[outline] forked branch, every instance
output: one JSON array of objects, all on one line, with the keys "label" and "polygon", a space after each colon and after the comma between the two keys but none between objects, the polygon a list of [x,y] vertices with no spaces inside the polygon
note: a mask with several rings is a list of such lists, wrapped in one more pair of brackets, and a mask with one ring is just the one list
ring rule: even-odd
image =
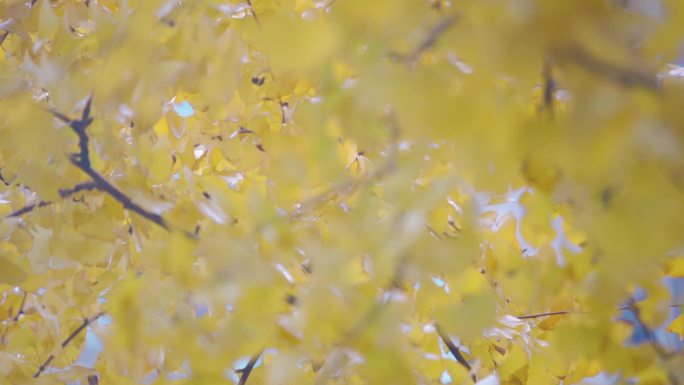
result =
[{"label": "forked branch", "polygon": [[260,357],[263,351],[264,350],[260,350],[250,358],[249,362],[245,366],[244,368],[237,370],[241,375],[239,380],[238,385],[245,385],[252,371]]},{"label": "forked branch", "polygon": [[90,114],[91,109],[92,95],[86,103],[81,118],[77,120],[73,120],[58,112],[49,110],[55,117],[61,120],[68,125],[78,137],[79,141],[79,152],[71,155],[70,159],[73,164],[89,176],[97,188],[105,192],[124,206],[124,208],[132,211],[163,228],[169,231],[170,227],[161,215],[149,211],[137,204],[128,196],[108,181],[100,174],[92,168],[89,152],[89,139],[86,129],[92,123],[93,119]]}]

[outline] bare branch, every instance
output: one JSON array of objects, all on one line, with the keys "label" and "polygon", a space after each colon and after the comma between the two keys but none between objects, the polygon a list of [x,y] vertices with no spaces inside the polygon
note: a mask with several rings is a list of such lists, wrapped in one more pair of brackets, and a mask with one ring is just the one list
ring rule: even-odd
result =
[{"label": "bare branch", "polygon": [[450,27],[454,25],[458,18],[456,15],[450,15],[443,18],[434,25],[424,40],[411,52],[407,54],[403,54],[394,52],[390,53],[390,58],[397,60],[412,63],[419,59],[421,55],[435,44],[438,38],[442,36]]},{"label": "bare branch", "polygon": [[12,184],[6,180],[3,175],[1,169],[0,171],[0,181],[4,184],[6,185],[4,186],[9,186]]},{"label": "bare branch", "polygon": [[253,355],[250,360],[245,367],[239,370],[241,375],[239,380],[238,385],[245,385],[253,369],[261,355],[264,350],[260,350],[260,351]]},{"label": "bare branch", "polygon": [[[82,191],[99,189],[99,186],[92,182],[86,182],[78,184],[72,189],[60,189],[59,193],[62,198],[67,198],[77,193]],[[21,216],[34,210],[35,209],[49,205],[55,203],[50,201],[39,201],[39,202],[28,205],[13,212],[6,216],[6,218],[17,217]]]},{"label": "bare branch", "polygon": [[652,330],[645,324],[641,318],[640,312],[638,308],[633,304],[628,305],[626,310],[630,310],[634,316],[638,326],[642,328],[645,332],[647,341],[661,360],[666,361],[673,357],[673,353],[668,352],[664,350],[662,346],[658,343]]},{"label": "bare branch", "polygon": [[257,25],[260,26],[260,23],[253,6],[251,0],[247,0],[247,3],[250,9],[250,12],[254,19]]},{"label": "bare branch", "polygon": [[584,312],[566,311],[555,311],[553,312],[548,312],[529,315],[523,315],[515,316],[516,318],[521,319],[533,319],[550,316],[560,315],[564,315],[576,313],[582,313]]},{"label": "bare branch", "polygon": [[659,84],[656,75],[640,69],[622,67],[618,65],[606,62],[592,55],[583,49],[578,47],[574,47],[567,49],[558,51],[556,57],[576,64],[586,70],[620,85],[628,87],[642,87],[654,91],[659,90]]},{"label": "bare branch", "polygon": [[[540,318],[548,316],[564,315],[573,314],[588,314],[588,312],[583,311],[564,310],[558,311],[539,313],[538,314],[524,315],[514,316],[519,319],[531,319]],[[625,311],[626,310],[634,310],[635,308],[632,304],[627,306],[622,306],[617,308],[617,310]],[[670,304],[669,307],[683,307],[684,305],[680,304]]]},{"label": "bare branch", "polygon": [[83,183],[77,184],[74,188],[70,189],[59,189],[59,193],[62,198],[67,198],[77,193],[82,191],[99,190],[99,186],[93,182],[85,182]]},{"label": "bare branch", "polygon": [[[62,349],[66,348],[72,340],[76,337],[87,327],[105,314],[104,312],[99,312],[94,316],[90,318],[86,318],[79,327],[72,332],[61,344]],[[50,354],[50,355],[43,363],[34,374],[33,378],[39,377],[47,368],[54,359],[55,358],[54,354]]]},{"label": "bare branch", "polygon": [[0,46],[2,46],[2,45],[6,39],[10,32],[7,30],[5,30],[0,36]]},{"label": "bare branch", "polygon": [[[441,330],[440,326],[436,324],[435,327],[437,332],[439,336],[447,347],[449,351],[454,357],[457,361],[460,364],[470,372],[472,371],[472,367],[461,353],[459,349],[453,342],[449,336]],[[474,373],[471,373],[471,378],[473,382],[477,382],[477,379]]]},{"label": "bare branch", "polygon": [[30,212],[37,208],[43,207],[52,204],[52,202],[46,201],[39,201],[39,202],[25,206],[7,215],[6,218],[9,218],[18,217]]},{"label": "bare branch", "polygon": [[72,158],[72,162],[83,171],[92,178],[92,180],[99,186],[97,187],[111,196],[120,203],[122,204],[125,209],[128,209],[149,220],[168,231],[170,227],[161,215],[149,211],[134,202],[130,198],[118,189],[93,169],[89,167],[82,167],[82,163],[80,163],[75,159]]},{"label": "bare branch", "polygon": [[23,316],[24,312],[24,308],[27,296],[28,293],[25,290],[23,293],[22,300],[20,304],[20,306],[16,314],[13,318],[13,321],[16,322],[18,321],[22,314]]},{"label": "bare branch", "polygon": [[81,119],[77,120],[72,120],[60,113],[52,110],[48,110],[57,118],[68,124],[77,135],[79,140],[79,153],[73,154],[70,158],[72,163],[90,177],[94,185],[99,189],[103,191],[122,204],[124,208],[132,211],[163,228],[170,231],[170,227],[161,215],[149,211],[132,201],[132,199],[108,181],[96,171],[92,167],[89,155],[89,138],[86,131],[87,127],[92,123],[91,110],[92,94],[88,99],[82,113]]},{"label": "bare branch", "polygon": [[556,83],[554,79],[550,62],[548,60],[544,62],[543,71],[543,77],[544,81],[543,86],[543,98],[542,109],[553,113],[554,101],[555,94],[556,88]]}]

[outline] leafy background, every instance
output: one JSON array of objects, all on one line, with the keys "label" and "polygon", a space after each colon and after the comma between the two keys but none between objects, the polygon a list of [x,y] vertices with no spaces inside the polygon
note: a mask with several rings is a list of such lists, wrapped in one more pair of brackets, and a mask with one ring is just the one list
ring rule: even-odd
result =
[{"label": "leafy background", "polygon": [[409,0],[254,0],[243,2],[220,0],[6,0],[0,4],[0,209],[3,219],[0,225],[0,376],[7,384],[279,384],[302,383],[426,384],[439,383],[517,384],[604,383],[679,384],[684,381],[683,250],[684,128],[682,70],[675,66],[684,33],[684,3],[679,1]]}]

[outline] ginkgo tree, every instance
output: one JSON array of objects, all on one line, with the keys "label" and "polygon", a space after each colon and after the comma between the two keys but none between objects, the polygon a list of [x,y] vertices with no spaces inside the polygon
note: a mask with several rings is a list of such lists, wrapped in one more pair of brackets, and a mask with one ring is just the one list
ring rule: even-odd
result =
[{"label": "ginkgo tree", "polygon": [[684,318],[681,314],[684,270],[684,84],[672,63],[684,38],[684,1],[662,0],[660,16],[637,11],[625,0],[465,0],[4,0],[0,7],[0,378],[6,384],[513,384],[609,383],[680,384],[684,381]]}]

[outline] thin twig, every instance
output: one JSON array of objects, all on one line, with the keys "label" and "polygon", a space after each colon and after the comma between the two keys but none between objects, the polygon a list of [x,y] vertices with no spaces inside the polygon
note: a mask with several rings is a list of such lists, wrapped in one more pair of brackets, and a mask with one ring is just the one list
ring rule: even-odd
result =
[{"label": "thin twig", "polygon": [[9,218],[18,217],[30,212],[37,208],[43,207],[52,204],[52,202],[46,201],[39,201],[39,202],[27,205],[7,215],[6,218]]},{"label": "thin twig", "polygon": [[4,45],[3,44],[10,32],[7,30],[5,30],[0,37],[0,46]]},{"label": "thin twig", "polygon": [[[61,348],[63,349],[87,327],[105,314],[105,312],[99,312],[94,316],[90,318],[86,318],[79,327],[72,332],[61,344]],[[43,363],[38,369],[33,376],[33,378],[37,378],[46,370],[49,365],[55,358],[54,354],[50,354],[50,355]]]},{"label": "thin twig", "polygon": [[260,27],[260,23],[253,6],[251,0],[247,0],[247,3],[250,9],[250,12],[254,19],[258,27],[259,25]]},{"label": "thin twig", "polygon": [[569,311],[556,311],[552,312],[548,312],[529,315],[523,315],[515,316],[516,318],[521,319],[532,319],[544,317],[548,316],[563,315],[571,314],[576,313],[581,313],[583,312]]},{"label": "thin twig", "polygon": [[[626,306],[632,313],[637,323],[645,332],[648,343],[652,348],[660,360],[663,363],[668,361],[676,355],[676,352],[667,352],[658,342],[652,330],[642,321],[639,310],[633,302]],[[671,385],[679,385],[679,381],[672,371],[666,369]]]},{"label": "thin twig", "polygon": [[443,18],[434,25],[424,40],[411,52],[407,54],[395,53],[397,52],[390,53],[391,58],[411,63],[415,62],[421,55],[435,44],[438,38],[444,34],[450,27],[454,25],[457,20],[457,16],[452,14]]},{"label": "thin twig", "polygon": [[[439,325],[435,325],[436,330],[439,336],[447,347],[449,351],[454,357],[457,361],[460,364],[470,372],[472,371],[472,367],[461,353],[459,349],[453,342],[449,336],[443,332]],[[471,373],[471,378],[473,382],[477,382],[476,374]]]},{"label": "thin twig", "polygon": [[262,353],[264,349],[262,349],[251,357],[249,361],[244,368],[240,369],[239,371],[241,375],[239,380],[238,385],[245,385],[251,373]]},{"label": "thin twig", "polygon": [[542,109],[553,113],[554,101],[556,87],[556,83],[552,72],[552,68],[550,63],[547,59],[544,64],[543,69],[543,77],[544,81],[543,86],[543,100]]},{"label": "thin twig", "polygon": [[573,62],[586,70],[623,86],[632,87],[642,87],[654,91],[659,90],[659,84],[656,75],[640,69],[622,67],[618,65],[606,62],[590,54],[586,50],[577,47],[567,49],[558,51],[556,57],[562,59]]},{"label": "thin twig", "polygon": [[645,332],[647,341],[661,360],[666,361],[672,358],[673,354],[668,352],[664,350],[662,346],[658,343],[652,330],[642,321],[639,309],[633,304],[629,304],[628,308],[633,314],[638,326],[642,328]]},{"label": "thin twig", "polygon": [[[60,189],[59,192],[60,197],[67,198],[79,192],[87,190],[94,190],[100,187],[93,182],[87,182],[78,184],[72,189]],[[50,201],[40,201],[35,203],[27,205],[13,212],[6,216],[6,218],[18,217],[34,210],[35,209],[49,205],[55,203]]]},{"label": "thin twig", "polygon": [[85,182],[76,185],[71,189],[60,189],[59,192],[61,198],[67,198],[73,195],[82,191],[98,190],[99,186],[94,182]]},{"label": "thin twig", "polygon": [[6,180],[3,175],[1,169],[0,171],[0,181],[6,185],[4,186],[9,186],[12,184]]},{"label": "thin twig", "polygon": [[[563,310],[561,311],[557,311],[541,313],[528,315],[519,315],[514,317],[521,319],[532,319],[544,317],[549,316],[561,315],[576,314],[589,314],[584,311]],[[622,311],[629,310],[633,310],[636,308],[632,305],[628,305],[626,306],[621,306],[616,309]],[[680,304],[670,304],[669,307],[677,308],[684,307],[684,305]]]},{"label": "thin twig", "polygon": [[365,177],[351,179],[339,182],[334,184],[327,190],[303,202],[294,210],[289,213],[287,217],[291,220],[297,219],[305,213],[328,201],[336,196],[343,195],[347,196],[362,187],[374,181],[381,179],[394,170],[398,151],[399,139],[401,131],[398,123],[394,115],[390,113],[387,118],[389,122],[390,134],[390,141],[387,153],[387,161]]},{"label": "thin twig", "polygon": [[22,300],[20,304],[20,306],[16,314],[13,318],[13,321],[16,322],[18,321],[22,314],[23,316],[24,312],[24,308],[27,296],[27,292],[25,291],[24,290]]}]

